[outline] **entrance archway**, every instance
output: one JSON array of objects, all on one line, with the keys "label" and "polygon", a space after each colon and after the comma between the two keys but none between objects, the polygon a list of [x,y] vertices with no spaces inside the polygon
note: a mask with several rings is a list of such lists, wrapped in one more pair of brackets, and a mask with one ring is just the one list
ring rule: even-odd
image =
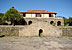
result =
[{"label": "entrance archway", "polygon": [[61,24],[61,22],[59,20],[57,23],[57,26],[60,26]]},{"label": "entrance archway", "polygon": [[54,22],[55,21],[51,21],[50,24],[53,24]]},{"label": "entrance archway", "polygon": [[43,30],[41,28],[39,31],[39,37],[43,32]]},{"label": "entrance archway", "polygon": [[29,21],[28,23],[29,25],[32,24],[32,21]]}]

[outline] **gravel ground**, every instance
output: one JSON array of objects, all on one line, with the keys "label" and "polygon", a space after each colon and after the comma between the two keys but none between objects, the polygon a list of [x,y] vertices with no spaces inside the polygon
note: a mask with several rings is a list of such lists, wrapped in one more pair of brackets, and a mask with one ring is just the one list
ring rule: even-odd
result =
[{"label": "gravel ground", "polygon": [[41,37],[43,38],[37,37],[20,37],[14,36],[12,37],[6,37],[0,38],[0,50],[72,50],[72,37],[59,37],[61,38],[55,37]]}]

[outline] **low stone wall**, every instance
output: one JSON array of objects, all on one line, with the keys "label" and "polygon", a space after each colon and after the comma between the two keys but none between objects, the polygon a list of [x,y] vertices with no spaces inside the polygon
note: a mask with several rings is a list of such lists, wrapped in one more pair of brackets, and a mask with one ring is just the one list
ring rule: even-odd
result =
[{"label": "low stone wall", "polygon": [[15,36],[19,36],[19,30],[20,30],[24,27],[22,26],[15,26],[5,25],[7,26],[3,25],[3,27],[1,24],[0,29],[0,35],[4,35]]},{"label": "low stone wall", "polygon": [[65,36],[72,36],[72,26],[56,26],[61,29],[62,29],[62,35]]},{"label": "low stone wall", "polygon": [[[21,33],[23,29],[24,30],[23,33],[25,34],[26,27],[27,28],[28,28],[27,24],[26,26],[8,26],[10,25],[3,26],[5,25],[2,26],[1,24],[0,29],[0,35],[4,35],[15,36],[20,36],[20,31]],[[59,28],[62,29],[62,35],[65,36],[72,36],[72,26],[54,26]],[[30,28],[31,28],[31,27],[30,26]],[[33,29],[34,29],[34,28],[33,27]],[[27,31],[26,30],[26,32],[27,32]],[[49,33],[49,32],[48,31],[48,33]]]},{"label": "low stone wall", "polygon": [[[4,26],[5,25],[2,26],[1,24],[0,29],[0,35],[4,35],[15,36],[39,36],[39,31],[41,28],[43,32],[42,33],[43,36],[61,36],[62,32],[63,31],[51,25],[47,26],[48,25],[44,22],[42,25],[40,24],[41,22],[33,24],[29,25],[24,26],[26,25],[22,26],[8,26],[10,25]],[[53,31],[52,32],[52,30],[53,30]]]}]

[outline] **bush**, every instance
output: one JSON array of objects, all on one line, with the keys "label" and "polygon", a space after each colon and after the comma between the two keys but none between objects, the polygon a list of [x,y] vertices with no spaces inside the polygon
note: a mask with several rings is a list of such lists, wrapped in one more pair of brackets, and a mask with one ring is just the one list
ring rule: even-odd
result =
[{"label": "bush", "polygon": [[69,26],[69,23],[67,23],[63,26]]},{"label": "bush", "polygon": [[52,25],[55,26],[57,24],[53,22]]},{"label": "bush", "polygon": [[40,34],[40,38],[44,37],[43,36],[41,32]]}]

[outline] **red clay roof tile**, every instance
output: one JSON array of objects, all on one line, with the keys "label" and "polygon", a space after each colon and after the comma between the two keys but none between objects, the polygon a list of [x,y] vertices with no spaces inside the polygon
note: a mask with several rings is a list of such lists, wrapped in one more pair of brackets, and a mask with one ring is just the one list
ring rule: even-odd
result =
[{"label": "red clay roof tile", "polygon": [[27,10],[29,11],[19,12],[22,13],[52,13],[56,14],[56,13],[44,10]]}]

